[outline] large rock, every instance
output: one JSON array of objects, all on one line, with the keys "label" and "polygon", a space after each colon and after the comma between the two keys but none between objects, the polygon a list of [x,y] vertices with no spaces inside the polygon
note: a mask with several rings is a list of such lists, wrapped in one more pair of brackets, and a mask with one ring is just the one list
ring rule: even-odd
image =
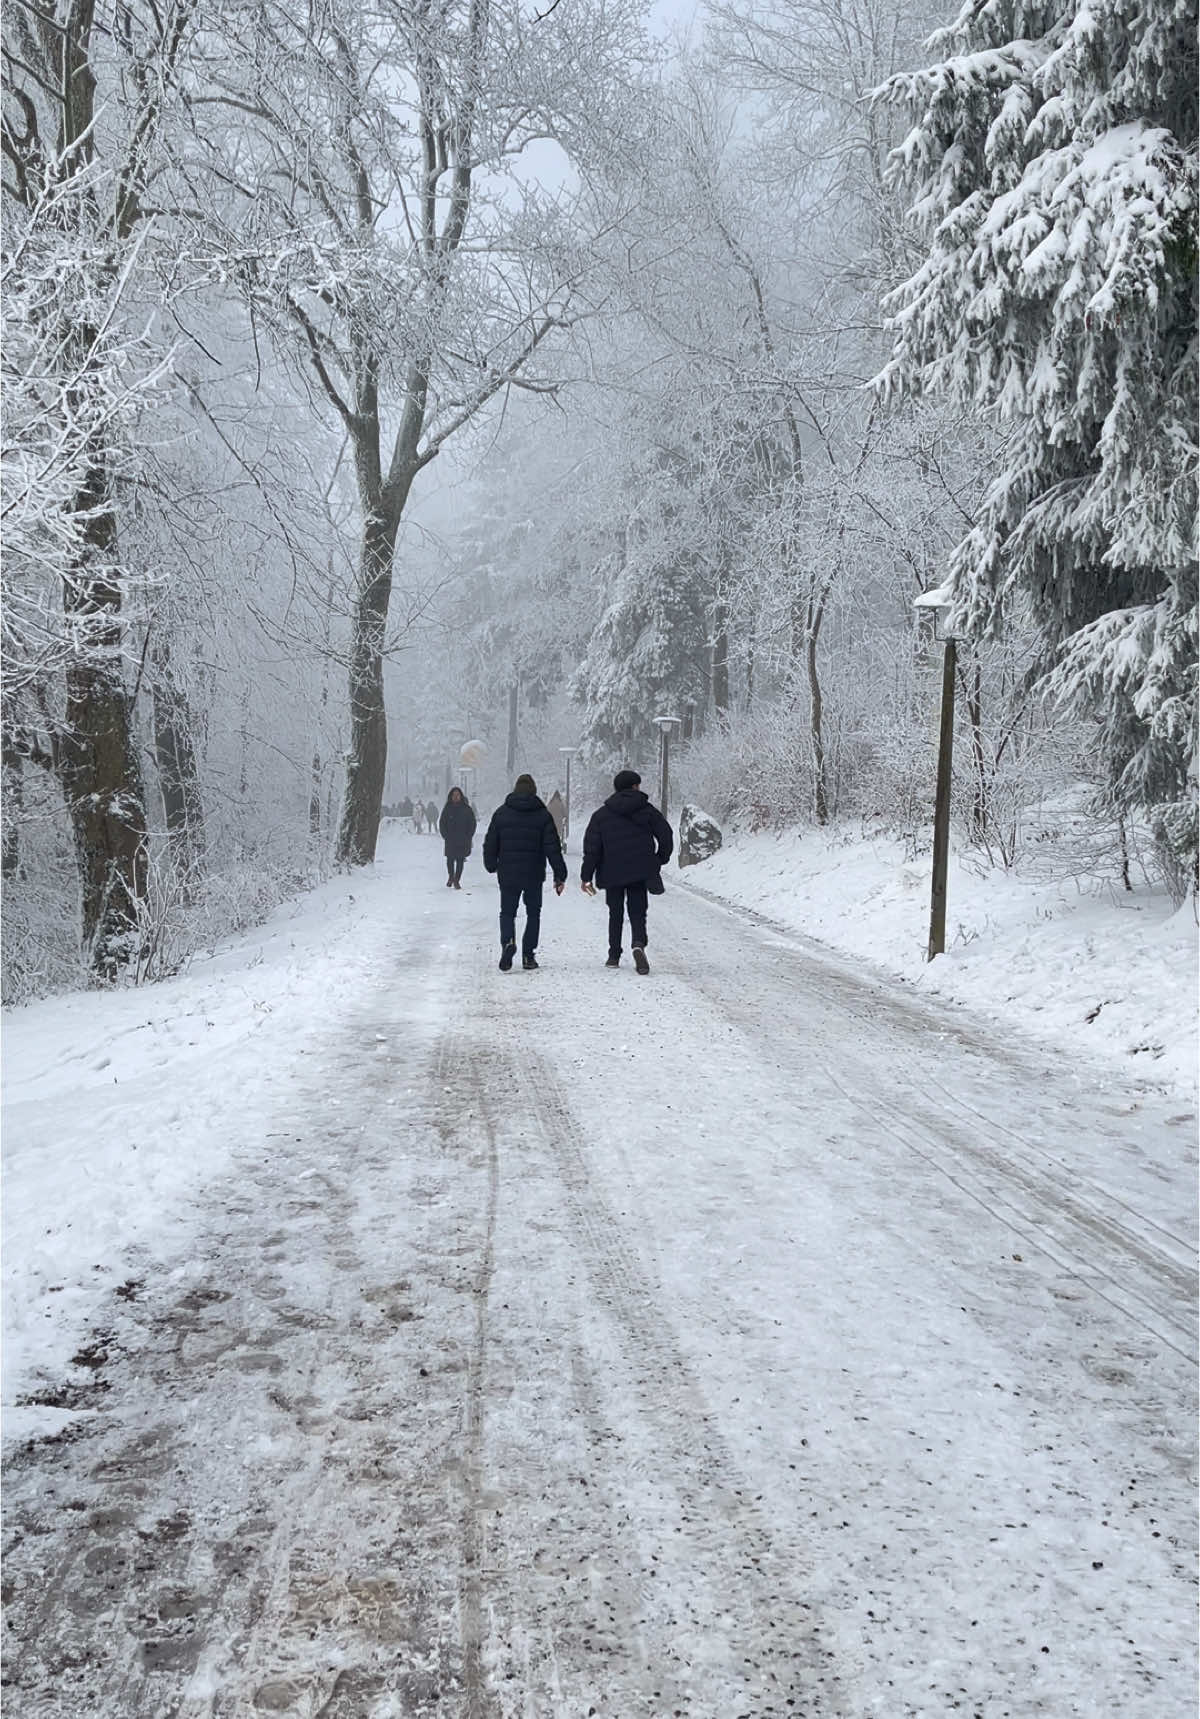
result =
[{"label": "large rock", "polygon": [[710,815],[694,805],[684,804],[680,818],[678,863],[682,867],[698,863],[710,857],[721,848],[723,839],[720,827]]}]

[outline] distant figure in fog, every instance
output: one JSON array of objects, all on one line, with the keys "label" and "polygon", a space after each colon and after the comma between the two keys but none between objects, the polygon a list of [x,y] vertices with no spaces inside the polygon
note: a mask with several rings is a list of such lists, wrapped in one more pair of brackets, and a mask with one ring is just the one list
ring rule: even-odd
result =
[{"label": "distant figure in fog", "polygon": [[555,892],[561,894],[568,876],[557,831],[547,808],[537,796],[535,780],[526,773],[517,778],[513,791],[493,815],[484,841],[483,860],[486,871],[497,875],[500,891],[500,971],[510,971],[516,951],[516,912],[523,897],[526,915],[522,941],[522,965],[525,970],[537,970],[535,951],[538,943],[543,890],[547,862],[553,871]]},{"label": "distant figure in fog", "polygon": [[431,801],[426,804],[424,811],[426,823],[429,833],[436,834],[438,829],[438,811],[435,803]]},{"label": "distant figure in fog", "polygon": [[424,827],[424,806],[418,801],[414,803],[412,814],[412,820],[415,833],[422,834]]},{"label": "distant figure in fog", "polygon": [[565,838],[565,804],[560,792],[556,789],[547,803],[547,808],[554,822],[561,843]]},{"label": "distant figure in fog", "polygon": [[591,817],[584,836],[580,886],[586,894],[595,895],[594,878],[604,890],[609,911],[608,958],[605,965],[613,969],[620,965],[624,920],[628,912],[634,966],[641,976],[650,973],[646,954],[648,894],[662,894],[661,868],[669,861],[674,846],[672,827],[640,788],[640,774],[625,768],[614,776],[614,792]]},{"label": "distant figure in fog", "polygon": [[438,822],[438,827],[443,838],[447,870],[447,887],[460,888],[464,864],[471,851],[476,827],[476,816],[460,788],[456,786],[451,788]]}]

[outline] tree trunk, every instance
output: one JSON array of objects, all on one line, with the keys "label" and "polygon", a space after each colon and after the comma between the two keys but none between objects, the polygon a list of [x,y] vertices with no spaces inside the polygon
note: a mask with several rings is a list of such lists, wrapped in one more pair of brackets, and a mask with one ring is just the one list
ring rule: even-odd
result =
[{"label": "tree trunk", "polygon": [[60,753],[60,776],[73,834],[81,882],[83,950],[94,972],[112,980],[134,953],[141,909],[147,890],[147,827],[141,766],[132,725],[132,710],[122,674],[121,584],[110,568],[116,542],[115,520],[107,501],[107,473],[96,464],[76,500],[76,510],[84,515],[85,561],[64,581],[64,608],[81,646],[66,672],[65,728]]},{"label": "tree trunk", "polygon": [[[329,582],[326,589],[324,637],[325,663],[322,668],[322,679],[317,737],[314,742],[310,782],[309,827],[311,837],[319,838],[323,827],[322,812],[323,767],[322,750],[325,739],[329,697],[328,661],[332,635],[333,586],[331,561]],[[405,792],[408,792],[408,764],[405,760]],[[326,815],[325,828],[329,824]]]},{"label": "tree trunk", "polygon": [[383,679],[383,654],[399,514],[385,518],[381,511],[371,513],[365,530],[357,596],[353,610],[349,680],[350,728],[346,784],[336,859],[343,865],[367,865],[374,861],[381,816],[387,757],[387,737]]},{"label": "tree trunk", "polygon": [[810,699],[810,731],[814,776],[814,814],[816,822],[820,827],[828,823],[827,771],[823,732],[823,701],[820,683],[817,650],[822,616],[818,612],[806,635],[806,662]]},{"label": "tree trunk", "polygon": [[195,749],[191,728],[191,715],[185,694],[174,679],[168,646],[164,642],[154,649],[151,693],[155,751],[170,854],[175,871],[182,879],[196,875],[202,866],[206,850],[206,834]]},{"label": "tree trunk", "polygon": [[730,700],[729,651],[727,619],[724,609],[718,609],[715,618],[712,664],[712,687],[714,708],[720,720],[728,715]]},{"label": "tree trunk", "polygon": [[3,748],[2,765],[3,803],[0,873],[5,879],[17,877],[20,865],[20,818],[23,800],[23,763],[20,753],[6,743]]},{"label": "tree trunk", "polygon": [[971,679],[967,685],[967,708],[971,732],[974,781],[970,826],[973,840],[984,841],[987,835],[990,821],[990,802],[982,719],[982,674],[980,662],[976,658]]},{"label": "tree trunk", "polygon": [[248,682],[243,682],[241,705],[241,723],[239,732],[241,744],[239,758],[238,795],[239,804],[244,805],[248,796],[249,782],[249,736],[250,690]]},{"label": "tree trunk", "polygon": [[515,681],[509,689],[508,724],[508,733],[506,759],[506,772],[510,781],[513,777],[516,764],[518,736],[519,684]]},{"label": "tree trunk", "polygon": [[1128,846],[1126,821],[1123,815],[1118,814],[1117,821],[1121,877],[1124,889],[1128,892],[1133,892],[1133,886],[1131,878],[1129,850]]},{"label": "tree trunk", "polygon": [[810,605],[806,596],[798,591],[793,595],[790,605],[790,654],[793,662],[797,662],[805,655],[807,646],[810,615]]},{"label": "tree trunk", "polygon": [[309,811],[309,823],[310,835],[316,838],[321,834],[321,797],[322,767],[320,751],[318,750],[313,753],[311,772]]}]

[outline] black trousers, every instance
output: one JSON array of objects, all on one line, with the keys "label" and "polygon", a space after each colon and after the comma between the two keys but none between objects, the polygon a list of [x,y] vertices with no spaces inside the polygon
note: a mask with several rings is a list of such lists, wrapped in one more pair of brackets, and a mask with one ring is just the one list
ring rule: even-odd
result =
[{"label": "black trousers", "polygon": [[516,941],[516,916],[519,904],[523,896],[526,916],[522,940],[522,956],[532,955],[536,950],[539,936],[543,889],[543,882],[521,886],[500,885],[500,935],[502,946]]},{"label": "black trousers", "polygon": [[630,928],[632,946],[646,946],[648,893],[646,883],[641,882],[604,890],[609,912],[609,955],[614,956],[621,954],[624,919],[627,909]]},{"label": "black trousers", "polygon": [[446,860],[448,879],[455,882],[461,881],[465,858],[453,858],[447,855]]}]

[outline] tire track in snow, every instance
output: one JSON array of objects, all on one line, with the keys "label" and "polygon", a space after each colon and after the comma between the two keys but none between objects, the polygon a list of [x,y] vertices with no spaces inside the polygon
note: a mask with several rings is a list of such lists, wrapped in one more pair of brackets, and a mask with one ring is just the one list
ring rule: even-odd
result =
[{"label": "tire track in snow", "polygon": [[[582,1242],[593,1294],[615,1321],[623,1368],[633,1385],[638,1411],[654,1431],[659,1479],[679,1496],[679,1522],[695,1590],[707,1583],[732,1614],[729,1640],[743,1669],[730,1719],[798,1711],[814,1717],[841,1712],[836,1672],[796,1569],[803,1552],[781,1549],[716,1426],[688,1364],[658,1312],[659,1292],[626,1239],[626,1230],[596,1188],[589,1169],[587,1149],[565,1095],[546,1060],[524,1039],[517,1046],[509,1023],[505,1058],[490,1082],[478,1081],[479,1102],[486,1110],[491,1090],[511,1090],[519,1083],[533,1098],[529,1110],[544,1149],[556,1164],[572,1221]],[[684,1693],[679,1711],[708,1719],[710,1707],[692,1707]]]},{"label": "tire track in snow", "polygon": [[1094,1200],[1074,1196],[1055,1179],[1007,1157],[1003,1145],[988,1142],[977,1127],[966,1149],[951,1115],[908,1088],[903,1109],[887,1111],[848,1089],[827,1061],[824,1072],[850,1102],[892,1133],[907,1147],[1032,1246],[1040,1248],[1059,1266],[1166,1347],[1195,1364],[1196,1321],[1188,1316],[1196,1302],[1197,1274],[1180,1265],[1173,1255],[1153,1246],[1116,1213],[1099,1211]]},{"label": "tire track in snow", "polygon": [[495,1267],[496,1227],[500,1180],[499,1156],[495,1126],[483,1105],[478,1059],[455,1034],[447,1034],[439,1046],[437,1065],[440,1072],[460,1063],[471,1069],[469,1088],[481,1113],[486,1140],[486,1197],[479,1262],[473,1279],[474,1327],[468,1366],[463,1433],[464,1437],[462,1535],[462,1567],[460,1580],[461,1634],[468,1719],[488,1719],[493,1711],[484,1668],[483,1575],[485,1536],[483,1493],[483,1455],[485,1432],[485,1376],[489,1331],[489,1298]]},{"label": "tire track in snow", "polygon": [[[927,1055],[934,1009],[923,1012],[914,999],[883,996],[874,981],[856,979],[805,948],[802,940],[750,912],[717,903],[689,887],[704,905],[791,940],[790,960],[784,965],[757,942],[740,946],[737,970],[731,977],[699,969],[688,979],[718,1011],[753,1038],[763,1031],[759,999],[767,977],[750,971],[757,962],[768,968],[771,992],[789,998],[793,1018],[773,1028],[816,1051],[822,1073],[841,1096],[1030,1245],[1041,1246],[1053,1261],[1157,1340],[1194,1364],[1196,1357],[1197,1256],[1193,1245],[1068,1167],[992,1116],[950,1093],[933,1068],[920,1086],[907,1071]],[[974,1040],[960,1022],[947,1022],[946,1031],[967,1050],[997,1063],[1004,1053]],[[886,1032],[893,1040],[873,1063],[864,1048]],[[896,1056],[896,1036],[912,1044],[909,1058]],[[1030,1077],[1029,1067],[1014,1068],[1014,1080]],[[888,1102],[871,1096],[886,1091]]]}]

